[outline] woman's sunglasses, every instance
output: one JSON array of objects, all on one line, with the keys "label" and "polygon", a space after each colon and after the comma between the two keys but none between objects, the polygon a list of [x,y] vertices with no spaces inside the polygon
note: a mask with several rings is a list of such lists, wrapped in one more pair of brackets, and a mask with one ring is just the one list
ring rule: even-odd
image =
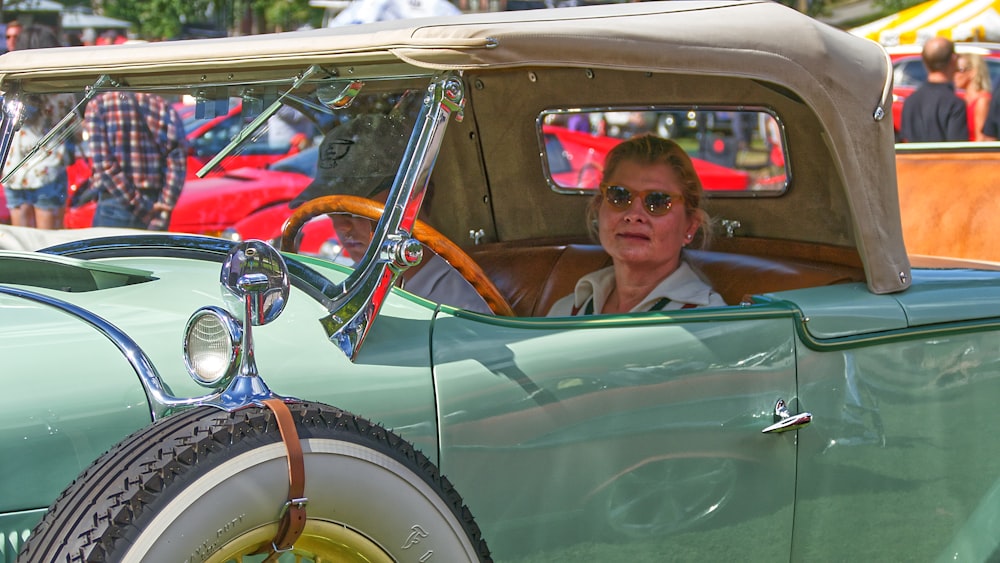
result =
[{"label": "woman's sunglasses", "polygon": [[673,194],[666,192],[652,190],[644,191],[634,191],[622,186],[605,184],[601,183],[600,189],[605,201],[615,210],[624,211],[630,207],[635,197],[639,197],[643,207],[651,216],[661,216],[667,214],[671,209],[674,201],[684,204],[684,197],[679,194]]}]

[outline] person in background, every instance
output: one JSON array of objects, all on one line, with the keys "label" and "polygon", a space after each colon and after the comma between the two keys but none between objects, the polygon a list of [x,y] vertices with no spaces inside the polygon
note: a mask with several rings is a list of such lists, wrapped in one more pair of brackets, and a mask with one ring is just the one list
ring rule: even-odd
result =
[{"label": "person in background", "polygon": [[[492,314],[492,311],[480,295],[462,275],[437,254],[425,249],[423,260],[419,264],[404,271],[401,277],[401,287],[409,292],[435,302],[486,314]],[[330,214],[334,229],[341,244],[347,252],[350,258],[356,261],[362,257],[370,244],[373,236],[373,223],[368,219],[345,214]],[[429,208],[431,188],[428,187],[421,211],[421,217],[425,216]],[[385,189],[376,194],[372,199],[384,204],[389,192]]]},{"label": "person in background", "polygon": [[161,97],[146,92],[106,92],[96,96],[88,103],[85,113],[84,131],[88,140],[93,163],[91,182],[99,194],[93,223],[94,227],[123,227],[156,230],[167,230],[170,215],[182,189],[186,174],[186,144],[183,123],[171,104]]},{"label": "person in background", "polygon": [[616,146],[607,154],[600,189],[588,205],[587,216],[592,232],[612,259],[612,266],[585,275],[577,282],[574,292],[557,301],[548,312],[548,316],[572,316],[590,314],[610,314],[727,305],[722,297],[709,286],[684,259],[683,251],[694,239],[699,229],[709,229],[709,217],[702,208],[703,188],[690,157],[676,142],[651,135],[630,138]]},{"label": "person in background", "polygon": [[6,42],[6,51],[15,51],[18,38],[22,30],[21,24],[16,20],[12,20],[6,24],[5,34]]},{"label": "person in background", "polygon": [[1000,77],[995,81],[989,106],[989,110],[981,131],[984,141],[997,141],[1000,137]]},{"label": "person in background", "polygon": [[268,121],[268,142],[271,147],[287,150],[291,153],[298,152],[312,145],[313,140],[317,133],[317,129],[314,123],[302,113],[290,106],[284,104]]},{"label": "person in background", "polygon": [[[68,188],[66,168],[68,162],[67,145],[63,142],[49,141],[49,145],[35,149],[38,143],[75,105],[75,96],[68,94],[37,95],[29,94],[23,97],[25,114],[22,126],[15,132],[6,164],[3,169],[5,198],[11,214],[11,224],[15,226],[35,227],[43,229],[58,229],[62,227]],[[33,24],[19,29],[16,50],[25,50],[61,46],[52,28],[38,24]]]},{"label": "person in background", "polygon": [[126,43],[128,39],[126,35],[119,30],[111,29],[106,31],[96,38],[95,45],[113,45]]},{"label": "person in background", "polygon": [[966,104],[955,92],[954,80],[957,67],[957,58],[952,40],[941,37],[933,37],[925,43],[922,50],[922,60],[928,72],[927,81],[913,92],[904,102],[902,111],[900,137],[903,142],[966,141],[970,139]]},{"label": "person in background", "polygon": [[986,140],[982,130],[987,117],[992,96],[989,70],[983,58],[978,54],[958,54],[958,59],[955,77],[955,84],[957,88],[964,90],[964,98],[966,103],[970,133],[970,141],[981,141]]},{"label": "person in background", "polygon": [[71,32],[65,34],[66,40],[66,46],[83,46],[84,44],[80,34]]}]

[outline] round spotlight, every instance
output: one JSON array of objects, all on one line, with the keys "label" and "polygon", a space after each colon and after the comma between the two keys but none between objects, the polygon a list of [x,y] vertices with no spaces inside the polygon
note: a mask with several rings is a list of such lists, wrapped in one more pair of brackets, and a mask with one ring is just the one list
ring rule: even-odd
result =
[{"label": "round spotlight", "polygon": [[238,369],[241,353],[242,329],[238,321],[226,311],[218,307],[204,307],[195,312],[189,320],[185,329],[183,345],[184,362],[189,373],[196,382],[206,387],[221,388],[228,384]]}]

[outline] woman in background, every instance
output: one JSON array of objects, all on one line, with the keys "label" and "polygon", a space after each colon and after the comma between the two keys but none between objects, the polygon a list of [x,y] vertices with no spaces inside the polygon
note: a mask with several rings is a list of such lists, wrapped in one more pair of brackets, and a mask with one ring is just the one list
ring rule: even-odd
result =
[{"label": "woman in background", "polygon": [[987,141],[982,130],[988,113],[991,97],[991,83],[988,66],[980,55],[965,53],[958,56],[957,68],[954,81],[957,88],[964,90],[964,94],[969,122],[970,140],[975,141]]},{"label": "woman in background", "polygon": [[[24,119],[21,127],[14,135],[3,175],[11,174],[3,184],[12,225],[48,229],[62,229],[68,186],[66,170],[67,159],[65,142],[53,141],[54,145],[42,147],[33,154],[30,159],[14,171],[15,166],[27,157],[38,142],[65,115],[71,111],[75,104],[74,95],[66,94],[24,96]],[[53,29],[43,25],[33,24],[22,28],[16,40],[16,51],[61,46]]]}]

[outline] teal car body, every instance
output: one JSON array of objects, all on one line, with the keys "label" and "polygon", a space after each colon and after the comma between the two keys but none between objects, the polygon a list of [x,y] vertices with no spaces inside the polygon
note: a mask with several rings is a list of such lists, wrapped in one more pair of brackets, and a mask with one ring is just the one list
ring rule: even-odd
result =
[{"label": "teal car body", "polygon": [[[269,395],[335,407],[374,421],[416,447],[455,486],[497,561],[782,560],[994,560],[1000,553],[1000,450],[990,438],[1000,422],[1000,267],[943,258],[932,268],[910,266],[899,223],[891,116],[891,66],[882,48],[770,2],[683,1],[469,15],[250,37],[9,53],[0,57],[0,86],[6,93],[2,149],[18,127],[18,105],[37,93],[131,89],[194,97],[204,112],[238,94],[253,111],[239,137],[256,135],[269,112],[286,103],[316,115],[333,165],[320,169],[286,224],[280,256],[252,275],[281,273],[291,285],[275,318],[255,323],[253,276],[232,283],[233,256],[269,245],[176,233],[73,231],[46,233],[0,230],[0,375],[0,560],[14,562],[41,521],[75,479],[88,484],[96,460],[199,408],[241,413]],[[749,143],[761,153],[766,119],[780,123],[780,161],[746,167],[750,151],[735,160],[752,181],[746,190],[714,194],[706,207],[719,224],[715,237],[685,255],[725,298],[728,306],[620,315],[545,317],[547,307],[608,258],[588,238],[583,214],[593,191],[553,182],[542,126],[574,113],[643,112],[694,115],[704,109],[756,119]],[[360,210],[327,208],[328,197],[368,196],[385,184],[393,186],[370,248],[354,267],[295,250],[295,232],[311,215]],[[190,367],[191,315],[206,307],[225,312],[254,336],[235,351],[254,386],[245,397],[224,382],[199,383]],[[450,239],[459,250],[447,257],[484,296],[497,315],[481,314],[426,299],[394,284],[419,258],[412,237],[433,248],[433,238]],[[253,511],[261,479],[236,472],[227,481],[247,489],[230,522],[183,515],[238,544],[237,521]],[[307,466],[307,496],[355,475]],[[386,520],[408,502],[386,493],[363,511]],[[178,559],[213,560],[205,538]],[[311,521],[337,521],[314,511],[337,503],[313,500],[306,509]],[[416,529],[399,540],[401,552],[427,538]],[[436,232],[421,231],[421,204]],[[409,560],[380,541],[392,560]]]}]

